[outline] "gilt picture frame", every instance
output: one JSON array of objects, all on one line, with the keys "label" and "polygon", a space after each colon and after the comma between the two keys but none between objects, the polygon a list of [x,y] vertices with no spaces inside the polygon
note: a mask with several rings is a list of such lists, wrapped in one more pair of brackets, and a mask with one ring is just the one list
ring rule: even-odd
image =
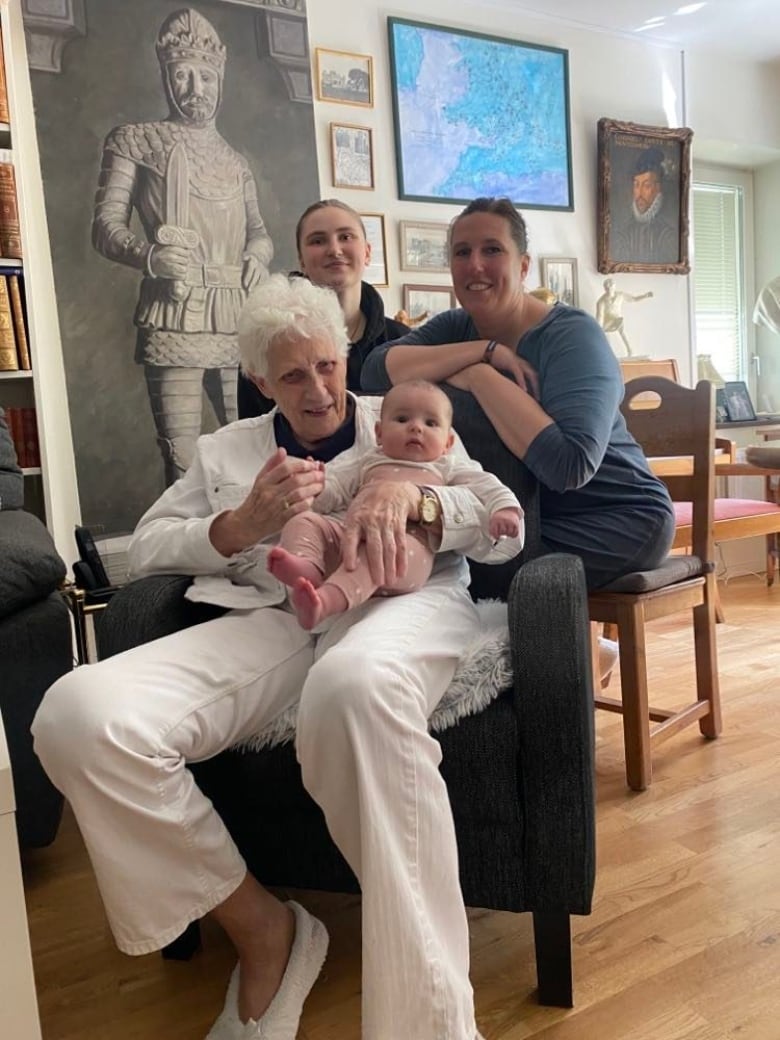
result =
[{"label": "gilt picture frame", "polygon": [[689,252],[689,203],[692,129],[656,127],[602,118],[598,125],[597,267],[601,273],[626,272],[686,274],[690,273]]},{"label": "gilt picture frame", "polygon": [[374,105],[374,85],[373,58],[369,55],[319,48],[315,48],[315,79],[317,99],[321,101],[372,108]]}]

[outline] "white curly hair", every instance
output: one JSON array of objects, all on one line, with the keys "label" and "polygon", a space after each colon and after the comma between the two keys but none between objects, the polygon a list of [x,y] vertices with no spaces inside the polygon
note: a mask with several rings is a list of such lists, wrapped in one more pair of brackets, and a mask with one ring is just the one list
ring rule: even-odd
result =
[{"label": "white curly hair", "polygon": [[278,339],[309,339],[325,336],[331,341],[340,356],[346,357],[350,348],[343,313],[337,297],[332,290],[314,285],[306,278],[275,273],[254,289],[249,295],[240,314],[238,324],[238,338],[243,371],[265,379],[268,374],[268,352],[271,345]]}]

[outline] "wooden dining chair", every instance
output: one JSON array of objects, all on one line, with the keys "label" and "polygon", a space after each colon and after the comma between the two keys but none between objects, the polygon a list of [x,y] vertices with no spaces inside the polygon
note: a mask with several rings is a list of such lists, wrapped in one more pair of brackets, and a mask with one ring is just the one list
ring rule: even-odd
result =
[{"label": "wooden dining chair", "polygon": [[[716,738],[722,730],[715,632],[716,583],[714,574],[712,524],[714,492],[714,388],[704,380],[691,390],[664,378],[648,376],[629,381],[621,407],[629,429],[648,457],[683,459],[685,463],[669,467],[669,475],[663,476],[673,500],[692,503],[690,553],[670,555],[658,569],[626,575],[589,596],[590,621],[615,625],[620,649],[621,700],[596,694],[596,707],[623,714],[627,785],[638,791],[646,789],[652,778],[651,747],[696,721],[704,737]],[[646,623],[652,620],[690,610],[693,625],[696,680],[696,699],[676,709],[650,707],[649,701],[646,653]],[[657,396],[657,407],[647,407],[647,394]],[[632,405],[637,396],[644,395],[640,408]]]}]

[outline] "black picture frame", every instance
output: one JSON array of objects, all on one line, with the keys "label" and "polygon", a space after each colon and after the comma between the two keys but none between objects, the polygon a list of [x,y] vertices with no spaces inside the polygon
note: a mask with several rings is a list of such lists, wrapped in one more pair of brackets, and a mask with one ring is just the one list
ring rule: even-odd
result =
[{"label": "black picture frame", "polygon": [[[691,170],[692,129],[655,127],[603,118],[598,121],[597,267],[601,273],[628,272],[686,274],[690,273],[689,252],[689,197]],[[655,216],[650,209],[634,210],[635,204],[644,207],[659,206]],[[644,181],[644,190],[657,193],[652,197],[641,191]]]},{"label": "black picture frame", "polygon": [[446,26],[388,17],[388,32],[398,191],[399,199],[450,204],[466,203],[478,196],[507,196],[520,208],[574,211],[570,115],[568,50]]},{"label": "black picture frame", "polygon": [[719,386],[716,390],[715,408],[716,412],[716,424],[721,424],[729,421],[728,409],[727,409],[725,393],[723,388]]},{"label": "black picture frame", "polygon": [[750,422],[755,421],[757,417],[752,402],[747,384],[743,381],[726,381],[723,388],[727,414],[730,422]]}]

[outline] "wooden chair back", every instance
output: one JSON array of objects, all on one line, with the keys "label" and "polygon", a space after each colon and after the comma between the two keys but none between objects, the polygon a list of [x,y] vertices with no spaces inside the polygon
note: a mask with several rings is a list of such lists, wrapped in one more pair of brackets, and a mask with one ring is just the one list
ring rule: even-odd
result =
[{"label": "wooden chair back", "polygon": [[636,378],[651,376],[666,378],[676,383],[680,383],[678,365],[676,359],[671,358],[665,359],[645,359],[624,358],[619,361],[624,384]]},{"label": "wooden chair back", "polygon": [[[625,396],[621,408],[629,430],[640,445],[648,458],[681,460],[683,465],[669,466],[670,474],[661,476],[668,488],[673,501],[692,503],[692,535],[690,544],[694,555],[705,561],[713,560],[713,507],[715,483],[715,393],[711,382],[702,381],[692,390],[668,379],[654,376],[645,376],[630,381],[626,386]],[[637,408],[634,402],[641,394],[643,399]]]}]

